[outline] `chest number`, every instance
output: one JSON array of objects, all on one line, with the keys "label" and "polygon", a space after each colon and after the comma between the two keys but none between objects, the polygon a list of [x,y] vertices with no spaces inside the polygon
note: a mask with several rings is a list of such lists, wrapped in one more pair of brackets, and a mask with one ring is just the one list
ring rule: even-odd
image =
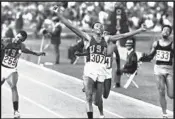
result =
[{"label": "chest number", "polygon": [[93,62],[103,64],[105,63],[105,56],[104,55],[96,54],[90,54],[90,61]]},{"label": "chest number", "polygon": [[111,68],[112,68],[112,61],[111,57],[106,57],[106,64],[108,69]]},{"label": "chest number", "polygon": [[6,66],[13,68],[16,66],[17,62],[17,59],[19,58],[10,57],[12,56],[5,55],[3,60],[2,63]]},{"label": "chest number", "polygon": [[169,51],[157,50],[156,55],[156,60],[163,61],[169,61],[170,59],[170,52]]}]

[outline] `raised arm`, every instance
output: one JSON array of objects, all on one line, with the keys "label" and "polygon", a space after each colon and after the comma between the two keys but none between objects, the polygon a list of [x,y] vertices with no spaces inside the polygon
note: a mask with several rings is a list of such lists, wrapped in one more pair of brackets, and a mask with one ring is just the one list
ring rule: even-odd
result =
[{"label": "raised arm", "polygon": [[[174,41],[172,44],[172,48],[173,54],[175,53],[174,50]],[[174,54],[173,56],[173,61],[172,59],[173,65],[174,67]]]},{"label": "raised arm", "polygon": [[115,41],[127,38],[133,36],[142,32],[146,31],[146,26],[144,25],[142,25],[142,27],[134,31],[128,32],[128,33],[113,35],[109,36],[109,40],[114,41]]},{"label": "raised arm", "polygon": [[117,69],[120,70],[120,56],[116,45],[114,51],[114,52],[116,56],[116,59]]},{"label": "raised arm", "polygon": [[156,53],[156,49],[155,49],[157,45],[157,41],[155,41],[152,46],[151,50],[149,54],[143,53],[143,56],[138,60],[141,61],[146,62],[150,62],[154,57]]},{"label": "raised arm", "polygon": [[25,44],[22,44],[22,52],[28,54],[30,54],[38,56],[45,56],[45,53],[43,52],[35,52],[25,46]]},{"label": "raised arm", "polygon": [[90,41],[91,37],[86,33],[85,33],[79,29],[78,28],[77,26],[73,26],[64,16],[59,13],[59,7],[55,7],[54,10],[55,13],[57,13],[57,16],[63,24],[76,34],[81,38],[85,40]]}]

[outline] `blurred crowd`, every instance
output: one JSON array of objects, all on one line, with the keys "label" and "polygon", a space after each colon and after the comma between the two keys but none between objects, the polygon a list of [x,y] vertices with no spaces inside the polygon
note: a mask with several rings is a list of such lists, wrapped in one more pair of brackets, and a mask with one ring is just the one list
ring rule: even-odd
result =
[{"label": "blurred crowd", "polygon": [[[47,49],[51,43],[54,47],[55,53],[55,64],[59,64],[60,56],[59,45],[60,47],[62,32],[68,33],[64,31],[65,26],[59,22],[59,20],[56,16],[52,9],[54,5],[62,4],[64,11],[64,16],[69,19],[74,25],[79,26],[82,30],[89,31],[94,22],[100,22],[105,25],[105,30],[109,32],[112,36],[113,35],[119,32],[120,33],[125,33],[137,29],[143,24],[144,22],[151,31],[157,32],[161,32],[161,26],[165,24],[173,26],[173,2],[67,2],[8,2],[1,2],[1,37],[8,37],[13,38],[16,33],[21,30],[26,30],[29,36],[34,36],[37,40],[43,34],[50,34],[48,35],[50,42],[46,45],[44,49]],[[123,39],[120,43],[120,45],[125,47],[125,43],[127,39]],[[74,55],[70,58],[72,64],[76,58]],[[69,49],[70,49],[75,45],[73,44]],[[69,54],[73,54],[72,52]],[[135,39],[134,42],[135,45]]]},{"label": "blurred crowd", "polygon": [[[68,5],[65,14],[72,22],[74,24],[78,25],[83,28],[88,29],[91,27],[94,22],[99,21],[105,25],[106,26],[111,23],[110,22],[110,18],[109,20],[110,13],[114,11],[116,5],[121,6],[123,7],[126,13],[127,18],[127,22],[130,29],[137,29],[143,22],[147,23],[145,24],[154,31],[160,31],[161,29],[161,25],[166,24],[172,25],[173,27],[173,2],[68,2]],[[15,31],[13,32],[16,32],[25,27],[34,32],[35,36],[38,37],[39,30],[43,27],[47,27],[47,29],[52,29],[52,18],[56,15],[52,12],[51,7],[56,4],[58,3],[54,2],[2,2],[1,5],[1,22],[3,29],[4,29],[8,28],[5,26],[13,27]]]}]

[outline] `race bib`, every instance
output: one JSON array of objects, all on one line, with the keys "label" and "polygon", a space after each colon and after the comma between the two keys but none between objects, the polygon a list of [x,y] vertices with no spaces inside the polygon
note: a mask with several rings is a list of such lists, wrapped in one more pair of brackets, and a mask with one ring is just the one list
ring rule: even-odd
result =
[{"label": "race bib", "polygon": [[111,57],[106,57],[106,64],[108,69],[112,68],[112,62]]},{"label": "race bib", "polygon": [[170,59],[170,51],[157,50],[156,53],[156,60],[161,61],[167,61],[167,63]]},{"label": "race bib", "polygon": [[100,64],[105,64],[105,56],[104,55],[96,54],[90,54],[90,61],[93,62]]},{"label": "race bib", "polygon": [[15,68],[17,64],[18,58],[10,57],[12,56],[5,55],[3,59],[2,64],[6,66],[11,68]]}]

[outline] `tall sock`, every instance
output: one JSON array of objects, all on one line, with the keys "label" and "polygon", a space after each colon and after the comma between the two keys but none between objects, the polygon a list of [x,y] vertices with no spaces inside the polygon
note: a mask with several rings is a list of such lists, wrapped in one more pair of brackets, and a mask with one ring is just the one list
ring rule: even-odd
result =
[{"label": "tall sock", "polygon": [[88,118],[89,119],[93,119],[93,112],[87,112]]},{"label": "tall sock", "polygon": [[16,102],[13,102],[13,105],[14,111],[18,111],[18,101],[14,101]]}]

